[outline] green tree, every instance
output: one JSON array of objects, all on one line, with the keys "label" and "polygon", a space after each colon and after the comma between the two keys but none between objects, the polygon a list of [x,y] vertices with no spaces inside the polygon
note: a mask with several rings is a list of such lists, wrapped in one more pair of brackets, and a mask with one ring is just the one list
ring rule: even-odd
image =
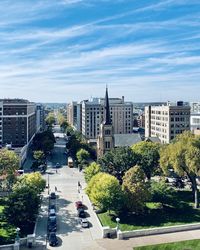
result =
[{"label": "green tree", "polygon": [[98,173],[92,177],[86,189],[86,191],[90,198],[92,202],[100,208],[103,209],[108,210],[119,211],[123,204],[123,194],[119,182],[114,176],[104,173]]},{"label": "green tree", "polygon": [[100,165],[95,162],[92,162],[89,166],[85,168],[84,173],[86,182],[88,183],[94,175],[95,175],[100,172]]},{"label": "green tree", "polygon": [[54,148],[55,139],[54,136],[53,132],[50,130],[46,130],[48,131],[45,131],[41,133],[36,134],[34,138],[33,139],[33,146],[34,150],[39,151],[37,150],[42,151],[46,154]]},{"label": "green tree", "polygon": [[137,160],[137,155],[128,147],[117,147],[119,148],[115,148],[110,151],[106,153],[100,158],[98,160],[99,165],[100,163],[101,169],[102,171],[110,174],[118,178],[121,183],[122,179],[122,178],[125,172],[136,164]]},{"label": "green tree", "polygon": [[14,189],[12,193],[8,196],[7,201],[6,207],[5,208],[4,213],[8,221],[13,225],[21,228],[22,232],[27,232],[30,227],[31,226],[32,226],[36,219],[38,213],[40,201],[40,198],[35,191],[29,186],[24,185],[20,185],[18,188]]},{"label": "green tree", "polygon": [[57,116],[58,122],[61,128],[65,131],[69,125],[66,119],[62,113],[60,111]]},{"label": "green tree", "polygon": [[47,116],[45,120],[48,126],[52,127],[52,125],[56,122],[54,113],[52,112],[50,112]]},{"label": "green tree", "polygon": [[3,184],[6,184],[6,189],[10,189],[14,182],[15,182],[16,176],[16,170],[20,169],[19,168],[19,158],[14,151],[9,150],[5,149],[1,149],[0,152],[0,175],[5,175],[6,177],[5,183]]},{"label": "green tree", "polygon": [[157,143],[142,141],[132,146],[132,150],[138,155],[137,160],[137,165],[140,165],[149,181],[150,180],[152,175],[158,167],[159,163],[159,151],[160,145]]},{"label": "green tree", "polygon": [[140,213],[143,209],[147,200],[150,199],[149,186],[147,182],[145,180],[145,175],[142,169],[138,166],[135,166],[131,168],[124,174],[123,181],[122,189],[124,192],[126,199],[126,205],[130,212],[131,211],[132,211],[136,213]]},{"label": "green tree", "polygon": [[33,158],[40,163],[44,163],[45,159],[45,155],[43,151],[41,150],[37,150],[33,152]]},{"label": "green tree", "polygon": [[28,186],[38,194],[39,194],[44,191],[46,185],[46,181],[42,178],[42,175],[38,172],[34,172],[36,173],[25,174],[21,176],[17,182],[13,187],[13,190],[18,190],[20,186]]},{"label": "green tree", "polygon": [[154,181],[151,182],[150,193],[151,191],[151,198],[153,202],[158,202],[162,203],[162,205],[166,204],[170,204],[174,202],[173,197],[174,199],[175,190],[166,183],[164,182],[166,181],[162,180],[158,182]]},{"label": "green tree", "polygon": [[168,145],[163,146],[160,151],[160,165],[166,175],[168,173],[168,169],[173,168],[176,173],[180,176],[182,176],[186,175],[189,179],[191,182],[193,195],[194,197],[195,208],[199,208],[198,189],[196,179],[197,175],[199,174],[200,168],[200,137],[196,137],[191,133],[187,131],[179,135],[178,135],[172,143]]},{"label": "green tree", "polygon": [[88,160],[90,156],[90,155],[88,151],[84,149],[80,149],[76,154],[76,157],[79,163],[81,164],[85,164]]}]

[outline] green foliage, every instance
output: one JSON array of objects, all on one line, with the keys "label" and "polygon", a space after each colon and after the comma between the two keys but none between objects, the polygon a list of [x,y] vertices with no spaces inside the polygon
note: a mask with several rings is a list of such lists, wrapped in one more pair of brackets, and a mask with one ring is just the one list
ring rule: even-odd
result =
[{"label": "green foliage", "polygon": [[132,150],[138,155],[137,160],[137,165],[141,166],[147,178],[150,179],[152,175],[155,171],[159,164],[159,151],[160,145],[157,143],[142,141],[132,146]]},{"label": "green foliage", "polygon": [[37,150],[33,152],[33,158],[37,161],[43,163],[45,159],[45,155],[43,151],[39,150]]},{"label": "green foliage", "polygon": [[22,231],[27,231],[28,228],[33,224],[36,219],[38,212],[40,201],[40,197],[30,186],[22,185],[17,188],[14,189],[12,193],[8,196],[7,205],[4,212],[8,222],[16,227],[20,227]]},{"label": "green foliage", "polygon": [[33,139],[33,146],[34,150],[39,151],[37,150],[42,151],[46,154],[54,148],[55,139],[54,136],[53,132],[50,130],[46,130],[48,131],[45,131],[41,133],[36,134],[34,138]]},{"label": "green foliage", "polygon": [[135,153],[128,147],[117,147],[119,148],[115,148],[108,152],[103,155],[98,161],[99,165],[100,163],[101,169],[102,171],[110,174],[115,176],[120,180],[126,171],[135,165],[137,161],[137,157]]},{"label": "green foliage", "polygon": [[123,199],[123,194],[121,188],[121,187],[118,181],[115,177],[105,173],[99,173],[94,176],[93,176],[88,184],[86,191],[90,198],[92,202],[100,208],[108,210],[118,211],[121,207],[123,203],[122,201]]},{"label": "green foliage", "polygon": [[68,127],[69,125],[66,119],[62,113],[60,111],[57,115],[58,122],[61,128],[65,131]]},{"label": "green foliage", "polygon": [[135,166],[131,168],[124,174],[123,181],[122,190],[124,191],[126,198],[126,205],[129,210],[135,212],[135,213],[139,213],[143,210],[145,206],[145,202],[150,198],[150,194],[148,188],[148,184],[145,180],[145,175],[142,169],[138,166]]},{"label": "green foliage", "polygon": [[88,183],[94,175],[95,175],[100,172],[100,165],[95,162],[92,162],[89,166],[85,168],[84,173],[86,182]]},{"label": "green foliage", "polygon": [[90,156],[88,151],[84,149],[80,149],[76,154],[76,157],[79,163],[82,164],[86,163],[88,160]]},{"label": "green foliage", "polygon": [[42,175],[38,172],[34,172],[36,173],[25,174],[20,177],[17,182],[13,187],[13,191],[14,190],[20,189],[21,186],[28,186],[38,194],[39,194],[43,191],[44,191],[46,185],[46,181],[42,178]]},{"label": "green foliage", "polygon": [[174,202],[174,199],[173,199],[175,192],[175,190],[166,183],[164,182],[166,181],[162,180],[159,182],[153,181],[151,182],[151,186],[150,190],[153,203],[154,202],[159,202],[163,204],[170,204]]},{"label": "green foliage", "polygon": [[51,126],[55,123],[56,119],[55,121],[55,116],[53,112],[50,112],[47,116],[45,120],[48,126],[53,127]]},{"label": "green foliage", "polygon": [[5,149],[1,149],[0,152],[0,174],[4,174],[3,173],[8,175],[12,175],[16,172],[15,171],[19,169],[19,158],[14,151],[9,150]]},{"label": "green foliage", "polygon": [[163,146],[160,151],[160,165],[164,172],[167,174],[169,168],[173,168],[176,173],[180,176],[187,175],[192,185],[192,189],[195,201],[195,207],[197,208],[199,205],[198,194],[198,190],[196,180],[197,175],[199,174],[200,168],[200,138],[195,136],[191,133],[187,131],[182,134],[176,137],[176,139],[171,144]]}]

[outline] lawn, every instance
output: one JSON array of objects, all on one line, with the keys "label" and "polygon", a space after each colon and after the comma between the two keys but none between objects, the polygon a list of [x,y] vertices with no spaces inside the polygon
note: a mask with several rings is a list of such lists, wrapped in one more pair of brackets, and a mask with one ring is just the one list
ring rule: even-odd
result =
[{"label": "lawn", "polygon": [[157,245],[147,246],[132,248],[135,250],[199,250],[200,248],[200,240],[187,240],[189,241],[184,241],[173,243],[161,244]]},{"label": "lawn", "polygon": [[179,191],[174,198],[175,204],[172,206],[167,206],[163,208],[160,203],[147,203],[147,207],[148,207],[142,215],[126,214],[117,215],[114,213],[108,214],[108,212],[97,214],[103,226],[109,226],[113,228],[116,227],[116,217],[120,217],[120,229],[123,231],[127,231],[139,229],[158,227],[169,226],[191,223],[200,222],[200,210],[194,209],[191,205],[192,200],[191,191]]}]

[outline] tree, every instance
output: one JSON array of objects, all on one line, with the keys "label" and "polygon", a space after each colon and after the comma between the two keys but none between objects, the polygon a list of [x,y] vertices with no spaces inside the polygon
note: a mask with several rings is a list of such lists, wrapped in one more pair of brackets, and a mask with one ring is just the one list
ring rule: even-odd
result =
[{"label": "tree", "polygon": [[164,182],[166,181],[162,180],[158,182],[152,180],[150,190],[153,203],[154,202],[159,202],[163,204],[161,205],[168,204],[169,204],[173,202],[173,198],[175,193],[175,190],[166,183]]},{"label": "tree", "polygon": [[92,177],[86,189],[86,191],[90,198],[92,202],[100,208],[103,209],[108,210],[119,211],[123,204],[122,199],[123,201],[123,194],[119,182],[115,177],[105,173],[98,173]]},{"label": "tree", "polygon": [[80,149],[76,154],[77,159],[80,164],[82,164],[86,163],[90,156],[89,152],[88,151],[84,149]]},{"label": "tree", "polygon": [[33,158],[39,163],[44,163],[45,159],[45,155],[43,151],[41,150],[37,150],[33,152]]},{"label": "tree", "polygon": [[168,173],[168,169],[173,168],[176,173],[180,176],[182,176],[187,175],[187,176],[191,182],[193,195],[194,197],[195,208],[199,208],[198,190],[197,185],[196,178],[199,173],[200,169],[200,137],[196,137],[190,132],[187,131],[177,136],[171,144],[163,146],[160,151],[160,165],[166,175]]},{"label": "tree", "polygon": [[24,185],[20,185],[18,188],[14,189],[12,193],[8,196],[7,201],[6,207],[5,208],[4,213],[8,221],[13,225],[21,228],[22,232],[26,232],[35,221],[38,213],[40,201],[41,201],[40,198],[35,191],[29,186]]},{"label": "tree", "polygon": [[155,171],[159,164],[159,149],[160,147],[158,143],[149,142],[145,141],[142,141],[132,146],[132,150],[138,155],[137,160],[137,165],[140,165],[149,181],[150,180],[152,175]]},{"label": "tree", "polygon": [[45,120],[46,122],[49,127],[53,127],[51,126],[56,122],[54,113],[52,112],[50,112],[47,116]]},{"label": "tree", "polygon": [[98,163],[100,164],[101,168],[102,171],[110,174],[118,178],[121,183],[122,179],[122,178],[125,172],[136,164],[137,160],[137,155],[128,147],[117,147],[119,148],[115,148],[110,151],[106,153],[100,158],[99,157]]},{"label": "tree", "polygon": [[138,166],[135,166],[131,168],[124,174],[123,181],[122,190],[124,191],[126,199],[126,205],[129,210],[130,211],[134,211],[132,212],[138,213],[142,211],[145,205],[145,202],[150,198],[150,194],[148,189],[149,187],[147,182],[145,182],[145,175],[142,169]]},{"label": "tree", "polygon": [[88,183],[94,175],[95,175],[100,172],[100,165],[95,162],[92,162],[89,166],[85,168],[84,173],[86,182]]},{"label": "tree", "polygon": [[60,111],[57,116],[58,122],[61,128],[65,131],[69,125],[66,119],[62,113]]},{"label": "tree", "polygon": [[54,143],[56,142],[54,136],[53,132],[50,130],[46,130],[48,131],[45,131],[41,133],[36,134],[34,138],[33,139],[33,146],[34,150],[38,150],[42,151],[46,154],[54,148]]},{"label": "tree", "polygon": [[42,178],[42,175],[38,172],[34,172],[36,173],[25,174],[21,176],[17,182],[13,187],[13,190],[15,190],[19,189],[20,186],[28,186],[38,194],[39,194],[43,191],[44,191],[46,185],[46,181]]},{"label": "tree", "polygon": [[15,182],[16,176],[16,170],[20,169],[19,168],[19,158],[14,151],[9,150],[5,149],[1,149],[0,152],[0,175],[5,175],[6,177],[6,182],[5,182],[8,189],[10,189],[14,182]]}]

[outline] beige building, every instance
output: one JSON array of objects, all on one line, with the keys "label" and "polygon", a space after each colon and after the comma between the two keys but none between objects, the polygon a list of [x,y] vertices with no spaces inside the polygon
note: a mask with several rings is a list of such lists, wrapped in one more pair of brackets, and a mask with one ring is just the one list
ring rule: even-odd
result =
[{"label": "beige building", "polygon": [[[104,112],[105,100],[104,98],[92,98],[94,99],[83,101],[82,104],[82,134],[88,139],[97,139],[97,138],[100,133],[100,124],[102,123],[103,119]],[[126,102],[124,101],[124,97],[120,98],[109,98],[109,104],[110,116],[112,124],[114,130],[114,134],[130,134],[132,133],[133,123],[133,104],[130,102]]]},{"label": "beige building", "polygon": [[71,103],[67,105],[67,120],[70,125],[76,129],[76,130],[81,131],[81,119],[82,115],[81,114],[82,110],[81,109],[81,104],[80,104],[76,102],[71,102]]},{"label": "beige building", "polygon": [[183,105],[183,102],[178,102],[175,104],[168,103],[167,105],[157,106],[149,106],[145,107],[145,136],[146,138],[151,137],[158,137],[161,141],[163,143],[168,143],[173,139],[174,139],[177,134],[181,134],[182,132],[186,130],[190,130],[190,106],[187,106]]}]

